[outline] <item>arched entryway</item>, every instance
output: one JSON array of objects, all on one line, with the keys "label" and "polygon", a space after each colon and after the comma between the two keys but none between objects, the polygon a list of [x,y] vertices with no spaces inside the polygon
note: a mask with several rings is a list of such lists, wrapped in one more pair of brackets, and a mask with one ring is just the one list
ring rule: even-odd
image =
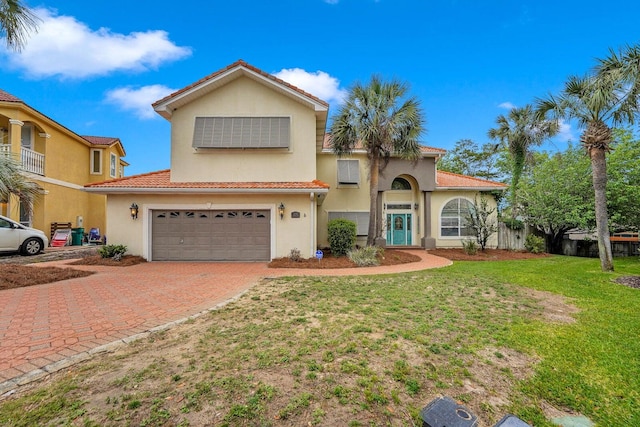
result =
[{"label": "arched entryway", "polygon": [[395,178],[392,183],[391,188],[383,193],[384,200],[385,236],[387,246],[412,246],[419,241],[419,206],[418,187],[416,181],[410,176],[401,175]]}]

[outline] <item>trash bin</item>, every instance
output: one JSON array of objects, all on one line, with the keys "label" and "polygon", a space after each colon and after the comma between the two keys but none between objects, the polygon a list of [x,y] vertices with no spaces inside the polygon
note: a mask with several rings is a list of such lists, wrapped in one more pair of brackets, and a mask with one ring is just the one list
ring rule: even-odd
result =
[{"label": "trash bin", "polygon": [[70,243],[74,246],[81,246],[83,241],[84,233],[84,228],[72,228],[72,239],[72,243]]}]

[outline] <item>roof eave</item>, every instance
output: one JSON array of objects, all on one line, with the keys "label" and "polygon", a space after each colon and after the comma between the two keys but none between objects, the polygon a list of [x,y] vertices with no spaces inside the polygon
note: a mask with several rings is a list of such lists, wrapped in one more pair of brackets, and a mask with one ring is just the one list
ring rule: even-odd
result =
[{"label": "roof eave", "polygon": [[203,194],[261,194],[269,193],[274,194],[280,194],[284,193],[291,194],[328,193],[329,188],[297,188],[293,189],[281,188],[255,189],[249,188],[146,188],[124,187],[113,187],[109,188],[101,187],[85,187],[84,190],[91,193],[108,194]]}]

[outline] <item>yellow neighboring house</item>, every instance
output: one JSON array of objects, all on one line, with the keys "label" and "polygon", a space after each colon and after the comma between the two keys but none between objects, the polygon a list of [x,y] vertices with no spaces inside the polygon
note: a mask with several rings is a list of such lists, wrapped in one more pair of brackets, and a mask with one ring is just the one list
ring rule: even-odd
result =
[{"label": "yellow neighboring house", "polygon": [[105,195],[91,194],[83,191],[84,185],[124,176],[124,169],[128,164],[123,158],[125,154],[124,148],[119,138],[83,136],[77,134],[33,108],[17,97],[0,89],[0,154],[10,155],[20,160],[25,174],[42,188],[42,192],[35,202],[31,216],[27,216],[16,199],[0,200],[0,213],[26,225],[43,230],[45,234],[49,234],[53,223],[71,223],[72,227],[83,227],[87,233],[93,227],[99,228],[102,235],[106,233],[106,199]]}]

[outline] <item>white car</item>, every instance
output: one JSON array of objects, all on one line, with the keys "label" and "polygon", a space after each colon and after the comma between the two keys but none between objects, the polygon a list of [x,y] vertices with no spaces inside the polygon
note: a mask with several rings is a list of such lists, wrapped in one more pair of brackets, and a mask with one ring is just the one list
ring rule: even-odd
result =
[{"label": "white car", "polygon": [[21,225],[21,224],[1,215],[0,216],[0,252],[19,252],[25,255],[35,255],[41,252],[48,246],[49,240],[45,233],[39,230]]}]

